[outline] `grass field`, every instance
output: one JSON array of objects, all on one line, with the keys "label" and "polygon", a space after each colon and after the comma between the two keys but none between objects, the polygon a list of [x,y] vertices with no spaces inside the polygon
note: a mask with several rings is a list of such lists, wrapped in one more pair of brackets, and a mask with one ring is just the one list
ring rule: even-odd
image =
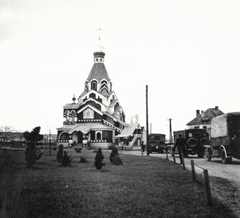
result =
[{"label": "grass field", "polygon": [[[191,172],[185,170],[179,165],[164,159],[145,156],[120,155],[125,165],[119,166],[112,165],[109,161],[110,150],[103,152],[105,158],[106,166],[100,171],[96,170],[94,166],[94,158],[96,154],[91,150],[86,150],[81,153],[77,153],[70,149],[68,153],[74,157],[71,167],[62,167],[56,160],[56,151],[52,151],[52,155],[50,156],[47,149],[41,159],[36,162],[34,169],[25,169],[24,151],[4,151],[0,149],[0,217],[22,218],[41,217],[47,218],[76,217],[99,217],[135,217],[139,218],[154,217],[182,217],[216,217],[220,218],[231,217],[236,217],[226,205],[213,197],[213,206],[207,205],[205,187],[200,183],[192,182]],[[88,163],[80,163],[80,157],[85,157]],[[224,185],[229,185],[227,181],[223,181]]]}]

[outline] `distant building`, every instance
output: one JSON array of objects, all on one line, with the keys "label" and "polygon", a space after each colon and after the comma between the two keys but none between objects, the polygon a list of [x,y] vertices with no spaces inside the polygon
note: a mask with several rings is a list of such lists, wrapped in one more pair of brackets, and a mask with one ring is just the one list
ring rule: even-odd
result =
[{"label": "distant building", "polygon": [[200,110],[196,110],[196,117],[188,123],[185,125],[187,125],[189,129],[194,128],[206,129],[208,130],[210,128],[211,120],[214,117],[224,114],[221,110],[219,110],[218,106],[215,106],[215,108],[210,108],[200,113]]},{"label": "distant building", "polygon": [[57,145],[62,144],[66,147],[70,144],[85,144],[87,140],[91,147],[95,148],[99,147],[105,149],[115,144],[117,145],[121,143],[130,146],[132,146],[136,144],[140,146],[141,135],[140,137],[139,135],[141,128],[139,124],[127,124],[125,121],[125,113],[115,93],[112,88],[112,82],[109,76],[104,63],[105,61],[105,52],[103,47],[99,45],[93,54],[94,58],[94,62],[91,70],[84,84],[84,90],[77,99],[74,96],[71,103],[66,104],[63,108],[63,126],[58,128],[57,129]]},{"label": "distant building", "polygon": [[25,142],[25,138],[23,137],[23,133],[21,132],[16,132],[12,131],[10,132],[0,132],[0,144],[5,143],[10,143],[19,144],[19,145]]}]

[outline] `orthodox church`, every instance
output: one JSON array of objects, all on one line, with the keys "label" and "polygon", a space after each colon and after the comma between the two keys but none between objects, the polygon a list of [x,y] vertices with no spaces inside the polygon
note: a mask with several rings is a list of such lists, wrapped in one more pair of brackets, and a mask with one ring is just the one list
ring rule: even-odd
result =
[{"label": "orthodox church", "polygon": [[127,147],[131,148],[135,146],[140,146],[141,142],[141,127],[138,123],[128,124],[125,121],[125,113],[115,93],[112,88],[112,83],[104,63],[105,59],[105,50],[100,44],[93,54],[94,58],[94,62],[91,70],[84,84],[84,90],[76,100],[74,95],[71,102],[63,106],[63,126],[57,129],[57,145],[61,144],[66,147],[72,144],[83,144],[87,141],[90,145],[91,148],[98,148],[107,149],[113,145],[123,144]]}]

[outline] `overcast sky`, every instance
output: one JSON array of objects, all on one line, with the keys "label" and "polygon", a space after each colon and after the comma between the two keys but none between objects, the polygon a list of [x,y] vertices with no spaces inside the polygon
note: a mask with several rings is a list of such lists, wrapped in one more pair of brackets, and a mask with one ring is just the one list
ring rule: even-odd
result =
[{"label": "overcast sky", "polygon": [[49,129],[56,134],[56,128],[63,126],[63,106],[67,103],[72,103],[73,93],[77,98],[83,91],[85,82],[93,65],[93,53],[98,43],[98,33],[96,29],[101,28],[101,43],[106,52],[105,65],[113,84],[113,88],[127,117],[126,121],[135,114],[139,114],[139,122],[142,126],[146,126],[146,85],[148,85],[149,119],[152,132],[169,135],[169,118],[172,118],[172,130],[186,129],[186,124],[196,116],[196,110],[204,110],[217,106],[224,112],[240,111],[239,91],[240,51],[240,0],[228,0],[181,0],[177,1],[165,0],[58,0],[0,0],[0,64],[1,80],[0,91],[1,95],[0,126],[8,126],[20,131],[31,130],[36,126],[41,126],[41,133],[48,133]]}]

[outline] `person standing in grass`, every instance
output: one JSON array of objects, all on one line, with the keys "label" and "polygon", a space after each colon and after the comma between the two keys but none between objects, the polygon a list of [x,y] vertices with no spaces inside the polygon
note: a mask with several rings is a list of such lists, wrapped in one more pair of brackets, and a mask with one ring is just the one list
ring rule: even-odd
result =
[{"label": "person standing in grass", "polygon": [[174,151],[175,153],[175,148],[177,147],[179,152],[180,158],[180,162],[182,165],[182,157],[183,159],[185,155],[186,157],[186,142],[185,138],[182,137],[182,134],[179,134],[177,139],[176,140],[175,144],[174,145]]}]

